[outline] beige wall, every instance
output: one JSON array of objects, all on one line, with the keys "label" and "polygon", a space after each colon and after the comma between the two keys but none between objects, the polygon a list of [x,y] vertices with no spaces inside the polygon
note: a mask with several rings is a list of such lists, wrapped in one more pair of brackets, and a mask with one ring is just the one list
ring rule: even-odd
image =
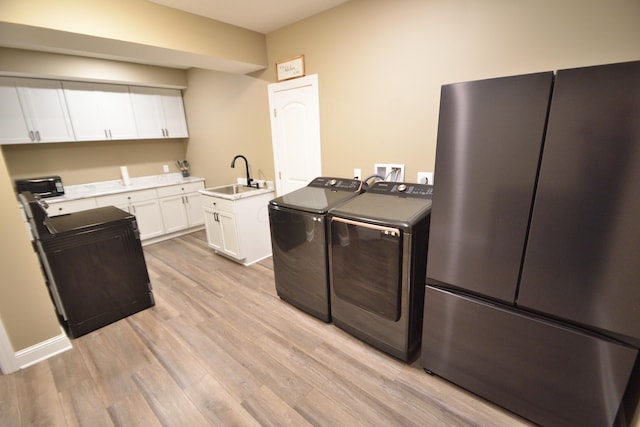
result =
[{"label": "beige wall", "polygon": [[0,271],[2,275],[0,287],[0,318],[15,351],[25,348],[59,335],[60,331],[52,303],[47,292],[36,255],[27,237],[26,230],[19,212],[16,208],[17,204],[5,166],[5,161],[0,151],[0,206],[0,233],[2,240],[0,247]]},{"label": "beige wall", "polygon": [[208,186],[224,185],[236,181],[236,177],[246,177],[244,162],[239,161],[233,169],[229,167],[234,155],[243,154],[249,161],[251,177],[255,179],[270,180],[274,178],[272,149],[269,122],[267,91],[267,82],[247,76],[193,69],[188,72],[188,82],[189,86],[184,95],[185,106],[190,124],[190,137],[187,149],[187,158],[192,164],[192,174],[204,177]]},{"label": "beige wall", "polygon": [[[351,176],[355,167],[362,168],[363,175],[371,174],[375,162],[405,163],[407,172],[406,180],[414,181],[418,171],[432,171],[434,167],[440,87],[446,83],[640,59],[640,2],[632,0],[565,0],[561,1],[463,0],[352,0],[341,6],[267,35],[268,63],[304,53],[307,73],[319,75],[323,175]],[[272,65],[260,77],[270,80],[275,79]]]}]

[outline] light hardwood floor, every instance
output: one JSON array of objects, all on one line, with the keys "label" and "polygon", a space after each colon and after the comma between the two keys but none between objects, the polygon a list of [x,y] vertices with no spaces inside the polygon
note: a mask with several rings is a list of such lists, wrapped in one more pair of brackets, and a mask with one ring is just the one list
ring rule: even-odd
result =
[{"label": "light hardwood floor", "polygon": [[307,426],[523,426],[529,423],[439,378],[426,375],[417,361],[409,366],[363,343],[332,325],[319,321],[281,301],[276,295],[271,260],[244,267],[215,254],[205,246],[204,231],[196,233],[145,247],[145,256],[156,299],[156,306],[72,341],[74,346],[72,350],[10,375],[0,375],[0,426]]}]

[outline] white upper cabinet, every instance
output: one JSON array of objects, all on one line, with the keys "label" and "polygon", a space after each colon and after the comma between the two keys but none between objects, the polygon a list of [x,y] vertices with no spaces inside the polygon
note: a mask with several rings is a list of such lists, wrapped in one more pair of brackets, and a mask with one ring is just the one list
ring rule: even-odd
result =
[{"label": "white upper cabinet", "polygon": [[15,144],[43,142],[93,141],[176,138],[185,138],[189,137],[181,91],[173,89],[138,87],[114,84],[62,81],[0,76],[0,144]]},{"label": "white upper cabinet", "polygon": [[188,131],[181,92],[179,90],[141,87],[130,87],[131,96],[140,138],[179,138],[188,137]]},{"label": "white upper cabinet", "polygon": [[134,113],[128,86],[93,83],[75,82],[63,82],[64,91],[75,135],[77,140],[101,140],[134,139],[138,138]]},{"label": "white upper cabinet", "polygon": [[12,144],[38,142],[62,142],[75,140],[61,85],[58,81],[34,79],[23,79],[7,77],[0,77],[0,144]]}]

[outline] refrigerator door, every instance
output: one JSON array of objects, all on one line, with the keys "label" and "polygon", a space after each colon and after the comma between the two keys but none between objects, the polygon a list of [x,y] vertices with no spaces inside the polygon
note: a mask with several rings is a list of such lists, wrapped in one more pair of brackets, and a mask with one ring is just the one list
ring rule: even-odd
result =
[{"label": "refrigerator door", "polygon": [[640,241],[640,105],[640,61],[627,63],[559,71],[556,79],[538,185],[517,304],[524,307],[599,330],[636,346],[640,345],[640,285],[640,253],[637,246]]},{"label": "refrigerator door", "polygon": [[449,85],[442,87],[435,171],[435,179],[427,272],[427,283],[456,288],[513,304],[519,275],[552,86],[553,72],[548,72]]},{"label": "refrigerator door", "polygon": [[426,287],[421,363],[424,368],[543,426],[612,426],[638,353],[637,349],[625,346],[594,335],[587,334],[541,319],[434,288]]}]

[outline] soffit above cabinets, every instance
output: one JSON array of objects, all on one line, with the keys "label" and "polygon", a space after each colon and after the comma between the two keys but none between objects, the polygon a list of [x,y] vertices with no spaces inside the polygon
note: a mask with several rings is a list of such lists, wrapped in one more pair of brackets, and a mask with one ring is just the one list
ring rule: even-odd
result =
[{"label": "soffit above cabinets", "polygon": [[265,34],[337,6],[348,0],[315,0],[311,1],[289,0],[271,0],[267,1],[261,0],[148,0],[152,2],[177,9]]}]

